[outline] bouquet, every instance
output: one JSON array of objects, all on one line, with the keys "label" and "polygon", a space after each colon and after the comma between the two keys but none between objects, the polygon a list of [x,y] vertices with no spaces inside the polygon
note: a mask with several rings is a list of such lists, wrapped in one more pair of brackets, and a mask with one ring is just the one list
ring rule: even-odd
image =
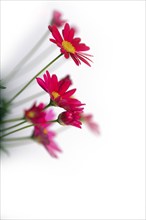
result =
[{"label": "bouquet", "polygon": [[[15,77],[17,73],[16,69],[9,73],[7,77],[1,80],[0,87],[1,91],[0,112],[0,122],[1,128],[0,133],[0,138],[1,144],[0,149],[7,153],[6,141],[10,143],[14,141],[31,140],[40,143],[52,157],[57,158],[62,149],[58,145],[55,140],[56,135],[60,133],[51,129],[54,123],[62,127],[60,128],[74,126],[80,129],[82,128],[82,124],[84,123],[95,133],[99,134],[99,125],[93,121],[93,115],[84,112],[85,104],[76,97],[76,88],[71,88],[73,83],[69,74],[65,75],[60,80],[56,74],[51,74],[49,70],[50,66],[55,64],[62,56],[65,59],[72,59],[76,66],[79,66],[83,63],[89,67],[91,67],[92,57],[93,56],[85,52],[90,50],[89,46],[81,42],[81,38],[76,37],[77,31],[75,27],[71,27],[69,23],[62,19],[62,14],[58,11],[54,11],[52,17],[48,30],[47,35],[51,34],[52,36],[49,40],[58,47],[59,51],[60,51],[57,57],[53,58],[49,63],[38,72],[16,93],[8,100],[5,94],[7,88],[7,84],[11,79]],[[21,117],[15,118],[11,116],[10,119],[11,110],[16,99],[27,89],[29,95],[29,85],[35,81],[48,96],[46,103],[40,102],[39,104],[35,98],[42,94],[38,93],[34,96],[28,96],[25,100],[21,100],[21,104],[28,100],[32,100],[32,105],[28,108],[22,109]],[[42,38],[17,66],[24,64],[39,47],[44,38],[42,35]],[[17,135],[19,131],[29,128],[30,127],[34,128],[33,129],[31,134],[27,136],[18,137]],[[55,108],[59,108],[61,112],[56,117]],[[12,137],[11,134],[15,134]]]}]

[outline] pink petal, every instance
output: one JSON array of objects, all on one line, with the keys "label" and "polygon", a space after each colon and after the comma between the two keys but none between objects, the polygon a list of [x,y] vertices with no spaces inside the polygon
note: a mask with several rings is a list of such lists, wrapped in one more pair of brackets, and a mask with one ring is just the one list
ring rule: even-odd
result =
[{"label": "pink petal", "polygon": [[76,45],[76,50],[79,51],[86,51],[90,49],[91,48],[87,46],[83,43],[79,43],[81,44]]},{"label": "pink petal", "polygon": [[77,52],[77,56],[78,55],[90,61],[90,62],[94,62],[92,60],[87,57],[88,56],[92,57],[90,56],[94,57],[93,56],[88,54]]},{"label": "pink petal", "polygon": [[50,94],[51,92],[51,79],[50,74],[47,70],[46,72],[47,73],[43,75],[46,86],[49,92]]},{"label": "pink petal", "polygon": [[46,150],[47,150],[52,157],[57,158],[58,158],[58,157],[54,150],[47,145],[45,145]]},{"label": "pink petal", "polygon": [[86,60],[88,58],[84,59],[81,55],[77,54],[76,54],[80,60],[84,62],[86,64],[91,67],[90,63]]},{"label": "pink petal", "polygon": [[71,58],[73,59],[77,66],[79,66],[81,63],[77,56],[73,55],[75,54],[70,54]]},{"label": "pink petal", "polygon": [[70,80],[66,80],[63,82],[62,83],[59,88],[59,91],[60,95],[64,94],[64,92],[66,92],[70,86],[71,85],[71,81]]},{"label": "pink petal", "polygon": [[81,40],[81,38],[74,38],[72,41],[73,46],[74,45],[77,45]]},{"label": "pink petal", "polygon": [[52,86],[54,91],[58,91],[58,80],[56,75],[54,73],[52,76],[52,82],[51,80]]},{"label": "pink petal", "polygon": [[63,40],[56,26],[54,24],[53,26],[49,26],[49,30],[50,30],[53,36],[56,40],[57,42],[62,43]]},{"label": "pink petal", "polygon": [[71,42],[72,42],[74,35],[75,31],[72,27],[71,29],[68,36],[68,41]]},{"label": "pink petal", "polygon": [[55,119],[55,115],[53,109],[51,109],[47,112],[46,116],[46,120],[49,121],[54,120]]},{"label": "pink petal", "polygon": [[69,98],[75,93],[76,89],[71,89],[73,90],[70,90],[63,95],[63,98]]},{"label": "pink petal", "polygon": [[68,38],[69,33],[70,29],[70,27],[68,23],[66,23],[64,28],[62,32],[64,39],[65,40],[69,39]]},{"label": "pink petal", "polygon": [[57,44],[57,41],[53,39],[50,39],[50,41],[56,44]]},{"label": "pink petal", "polygon": [[55,150],[59,152],[63,152],[62,151],[57,145],[54,141],[50,143],[50,149],[51,147],[54,151]]},{"label": "pink petal", "polygon": [[47,87],[46,86],[45,82],[40,78],[36,78],[38,84],[47,92],[49,92]]}]

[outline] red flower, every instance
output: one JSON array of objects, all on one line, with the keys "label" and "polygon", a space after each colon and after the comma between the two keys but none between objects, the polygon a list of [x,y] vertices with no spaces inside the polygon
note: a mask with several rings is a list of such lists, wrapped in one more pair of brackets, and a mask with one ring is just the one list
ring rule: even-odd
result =
[{"label": "red flower", "polygon": [[25,111],[24,116],[26,119],[34,124],[39,124],[44,127],[50,126],[49,125],[48,121],[49,121],[53,120],[55,116],[53,111],[52,109],[48,111],[46,111],[44,110],[45,106],[43,103],[41,103],[37,106],[35,102],[32,107],[30,109],[26,110]]},{"label": "red flower", "polygon": [[61,35],[59,32],[59,31],[55,25],[50,26],[48,27],[52,34],[54,38],[49,40],[54,43],[59,47],[61,48],[60,50],[63,55],[64,53],[64,57],[67,58],[69,58],[70,55],[71,57],[77,65],[80,65],[81,63],[81,61],[90,66],[89,62],[86,60],[92,61],[87,57],[92,55],[90,55],[82,52],[91,49],[83,43],[80,43],[81,39],[80,38],[76,38],[74,37],[75,29],[70,27],[68,23],[66,23],[62,32],[63,38]]},{"label": "red flower", "polygon": [[34,131],[32,137],[32,138],[38,142],[38,143],[42,144],[45,148],[50,154],[51,156],[56,158],[58,157],[56,153],[57,152],[62,152],[62,151],[54,141],[55,133],[52,131],[50,131],[46,128],[36,126],[34,127]]},{"label": "red flower", "polygon": [[45,110],[44,112],[43,110],[45,106],[43,103],[41,103],[37,106],[35,102],[32,107],[30,109],[26,110],[25,111],[24,115],[26,119],[34,124],[38,124],[36,123],[41,124],[39,123],[43,124],[46,123],[46,118],[45,120],[46,114]]},{"label": "red flower", "polygon": [[93,115],[91,114],[81,114],[81,121],[87,125],[91,131],[96,133],[99,134],[100,134],[100,132],[99,125],[95,122],[93,120]]},{"label": "red flower", "polygon": [[74,89],[68,90],[70,86],[72,83],[68,75],[67,77],[66,77],[59,81],[58,80],[57,76],[53,74],[52,77],[50,75],[48,71],[45,72],[47,73],[43,75],[44,79],[43,81],[41,78],[37,78],[37,81],[40,86],[48,93],[50,94],[50,96],[53,105],[56,105],[63,108],[67,110],[75,109],[83,105],[79,100],[73,98],[72,95],[75,93],[76,89]]},{"label": "red flower", "polygon": [[53,11],[53,14],[51,23],[52,25],[56,25],[57,27],[61,27],[66,21],[61,19],[62,14],[58,11],[54,10],[56,11]]},{"label": "red flower", "polygon": [[81,124],[80,117],[81,113],[83,112],[83,108],[81,108],[76,111],[66,111],[61,113],[58,118],[58,122],[63,125],[71,125],[76,127],[81,128],[82,122]]}]

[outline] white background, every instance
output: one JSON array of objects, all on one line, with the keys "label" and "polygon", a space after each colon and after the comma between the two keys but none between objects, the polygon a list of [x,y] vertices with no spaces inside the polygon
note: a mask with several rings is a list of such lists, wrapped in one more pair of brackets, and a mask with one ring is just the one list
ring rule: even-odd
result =
[{"label": "white background", "polygon": [[[1,1],[1,63],[2,77],[9,73],[22,58],[35,44],[46,31],[53,9],[58,9],[63,13],[63,17],[71,24],[78,28],[78,34],[86,44],[91,47],[90,53],[94,55],[91,68],[83,64],[78,68],[72,61],[62,58],[48,70],[52,73],[56,73],[59,78],[69,73],[73,79],[74,85],[77,89],[77,96],[81,101],[86,103],[86,112],[93,112],[95,120],[100,124],[101,136],[95,136],[83,126],[83,129],[71,128],[59,134],[56,139],[63,151],[58,160],[51,158],[41,145],[34,143],[26,142],[15,146],[11,145],[10,156],[1,155],[1,219],[8,219],[133,219],[144,219],[145,215],[144,211],[145,205],[145,147],[144,143],[145,129],[144,121],[145,117],[145,93],[145,74],[144,70],[145,56],[145,20],[144,1],[20,1]],[[21,77],[15,79],[9,84],[7,96],[11,97],[12,93],[19,88],[52,59],[59,54],[59,49],[50,43],[48,36],[39,50],[25,68],[20,71]],[[42,90],[36,82],[15,101],[20,100]],[[14,109],[12,117],[22,115],[22,110],[32,105],[33,101]],[[48,102],[48,97],[44,92],[44,96],[37,98],[38,101]],[[17,134],[21,136],[31,132],[27,131]],[[59,124],[56,129],[60,128]]]}]

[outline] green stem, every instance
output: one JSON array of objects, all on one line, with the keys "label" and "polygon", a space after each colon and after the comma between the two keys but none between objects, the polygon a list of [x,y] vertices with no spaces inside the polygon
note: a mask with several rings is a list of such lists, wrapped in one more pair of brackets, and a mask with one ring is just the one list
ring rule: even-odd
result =
[{"label": "green stem", "polygon": [[5,134],[0,137],[0,139],[4,137],[19,131],[30,127],[35,126],[32,124],[30,125],[28,125],[26,126],[15,130]]},{"label": "green stem", "polygon": [[[1,136],[0,135],[0,139],[4,137],[19,131],[33,126],[39,125],[41,124],[30,124],[32,125],[28,125],[23,127],[10,132],[5,134]],[[58,117],[56,120],[48,121],[48,123],[58,122]]]},{"label": "green stem", "polygon": [[51,99],[50,100],[49,104],[45,106],[43,110],[45,110],[51,106],[53,106],[53,103]]},{"label": "green stem", "polygon": [[51,123],[58,122],[58,118],[55,120],[48,121],[48,123]]},{"label": "green stem", "polygon": [[25,118],[15,118],[13,119],[5,120],[0,122],[0,124],[12,122],[23,120]]},{"label": "green stem", "polygon": [[14,128],[18,126],[27,122],[26,120],[24,121],[19,123],[7,128],[5,128],[1,130],[0,131],[1,132]]},{"label": "green stem", "polygon": [[30,136],[26,136],[26,137],[12,138],[7,138],[1,140],[3,141],[18,141],[30,139],[32,138]]},{"label": "green stem", "polygon": [[40,71],[25,85],[22,89],[9,100],[7,104],[9,104],[19,95],[25,90],[34,79],[38,76],[47,68],[52,64],[63,55],[62,53],[60,54],[48,64]]}]

